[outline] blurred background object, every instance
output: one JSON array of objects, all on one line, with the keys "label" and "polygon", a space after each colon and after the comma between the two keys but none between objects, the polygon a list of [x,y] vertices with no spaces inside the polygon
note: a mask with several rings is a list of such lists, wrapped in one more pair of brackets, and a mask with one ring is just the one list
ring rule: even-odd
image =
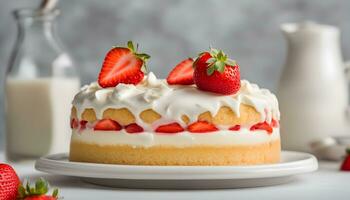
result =
[{"label": "blurred background object", "polygon": [[350,122],[349,118],[346,114],[348,107],[348,81],[346,72],[349,67],[343,60],[340,45],[340,32],[337,27],[309,22],[303,22],[301,23],[291,23],[283,24],[281,28],[285,36],[288,43],[288,53],[277,93],[281,114],[281,131],[282,147],[285,149],[299,151],[306,151],[311,152],[310,143],[332,136],[349,135],[349,126]]},{"label": "blurred background object", "polygon": [[[116,44],[123,44],[129,39],[142,44],[142,50],[152,56],[149,65],[151,70],[160,77],[164,78],[171,68],[180,60],[187,56],[193,56],[210,45],[221,48],[240,64],[242,77],[257,83],[261,86],[275,91],[285,59],[286,51],[286,44],[279,28],[280,24],[287,22],[310,20],[339,27],[342,33],[342,50],[345,60],[350,59],[350,34],[349,13],[350,1],[342,0],[327,0],[323,1],[315,0],[284,0],[278,1],[240,0],[236,1],[226,0],[205,1],[201,0],[108,0],[101,1],[95,0],[60,0],[58,5],[63,13],[58,22],[58,34],[68,50],[77,60],[77,67],[83,84],[96,80],[104,56],[110,47]],[[4,80],[4,73],[16,35],[16,26],[11,13],[14,9],[30,7],[35,7],[41,3],[37,0],[0,0],[0,62],[2,66],[1,80]],[[3,110],[0,110],[0,141],[3,142]],[[3,91],[0,91],[0,100],[3,101]]]},{"label": "blurred background object", "polygon": [[38,7],[22,9],[18,9],[13,13],[18,27],[17,33],[18,37],[13,49],[6,72],[5,93],[6,150],[7,159],[14,161],[31,159],[35,159],[48,154],[68,151],[70,138],[68,134],[62,134],[70,131],[70,126],[67,118],[70,114],[71,100],[79,90],[80,84],[74,64],[75,64],[72,58],[62,46],[57,35],[56,19],[60,14],[60,10],[55,7],[56,0],[43,0],[42,4]]}]

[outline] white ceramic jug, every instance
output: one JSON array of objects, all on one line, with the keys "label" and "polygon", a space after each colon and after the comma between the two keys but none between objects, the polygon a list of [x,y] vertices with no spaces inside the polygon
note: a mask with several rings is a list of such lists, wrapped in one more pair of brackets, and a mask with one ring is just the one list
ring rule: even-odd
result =
[{"label": "white ceramic jug", "polygon": [[281,128],[282,148],[290,150],[311,151],[310,142],[321,139],[330,136],[346,134],[348,132],[348,121],[346,115],[346,110],[348,106],[348,93],[347,82],[345,74],[345,65],[342,58],[340,46],[340,35],[339,30],[335,27],[308,22],[283,24],[281,28],[287,40],[288,46],[288,53],[284,69],[281,78],[278,90],[278,95],[281,112]]}]

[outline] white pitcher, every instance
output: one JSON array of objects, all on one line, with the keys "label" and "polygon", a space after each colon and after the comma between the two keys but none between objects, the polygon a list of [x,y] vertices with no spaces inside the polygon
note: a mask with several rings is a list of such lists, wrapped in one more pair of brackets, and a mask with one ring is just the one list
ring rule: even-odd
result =
[{"label": "white pitcher", "polygon": [[278,90],[278,95],[281,112],[281,128],[282,148],[290,150],[297,150],[310,152],[310,142],[324,138],[328,136],[338,136],[346,133],[350,135],[348,128],[348,121],[346,115],[346,110],[348,106],[348,93],[347,82],[345,74],[345,65],[342,58],[340,46],[340,35],[339,30],[335,27],[308,22],[283,24],[281,28],[287,40],[288,46],[288,53],[284,69],[281,78]]}]

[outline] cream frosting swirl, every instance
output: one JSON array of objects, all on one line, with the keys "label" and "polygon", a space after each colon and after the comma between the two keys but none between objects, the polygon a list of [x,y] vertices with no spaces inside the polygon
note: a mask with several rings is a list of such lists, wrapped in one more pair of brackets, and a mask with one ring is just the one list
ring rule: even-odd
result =
[{"label": "cream frosting swirl", "polygon": [[256,85],[244,80],[241,81],[241,89],[234,95],[221,95],[214,93],[202,91],[196,88],[195,85],[190,86],[172,85],[168,85],[165,79],[157,79],[155,75],[151,72],[144,79],[139,85],[125,84],[119,84],[115,87],[105,88],[100,87],[96,81],[83,87],[79,93],[74,97],[73,104],[77,108],[78,117],[87,108],[94,108],[97,118],[101,119],[104,111],[109,108],[127,108],[135,115],[136,121],[141,125],[145,125],[138,116],[143,111],[147,109],[152,109],[162,116],[159,123],[172,122],[184,123],[181,119],[182,115],[186,114],[192,122],[196,121],[198,116],[202,113],[208,111],[214,116],[222,106],[228,106],[239,116],[239,112],[240,104],[246,104],[254,107],[261,117],[261,121],[271,122],[272,118],[279,120],[280,114],[278,107],[278,102],[276,96],[266,89],[261,89]]}]

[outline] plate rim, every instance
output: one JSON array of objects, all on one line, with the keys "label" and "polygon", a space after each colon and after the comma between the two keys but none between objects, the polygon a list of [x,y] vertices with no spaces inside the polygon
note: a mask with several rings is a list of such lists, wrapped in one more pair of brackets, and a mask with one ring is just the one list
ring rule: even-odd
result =
[{"label": "plate rim", "polygon": [[203,180],[243,179],[260,178],[267,178],[291,176],[314,171],[318,169],[318,163],[316,158],[311,154],[302,152],[290,151],[283,151],[280,153],[284,156],[300,156],[301,158],[295,161],[271,164],[244,166],[155,166],[133,165],[125,165],[107,164],[91,163],[62,161],[57,159],[63,159],[68,157],[68,153],[63,153],[53,154],[39,158],[35,163],[35,170],[52,174],[69,176],[91,178],[118,179],[152,180]]}]

